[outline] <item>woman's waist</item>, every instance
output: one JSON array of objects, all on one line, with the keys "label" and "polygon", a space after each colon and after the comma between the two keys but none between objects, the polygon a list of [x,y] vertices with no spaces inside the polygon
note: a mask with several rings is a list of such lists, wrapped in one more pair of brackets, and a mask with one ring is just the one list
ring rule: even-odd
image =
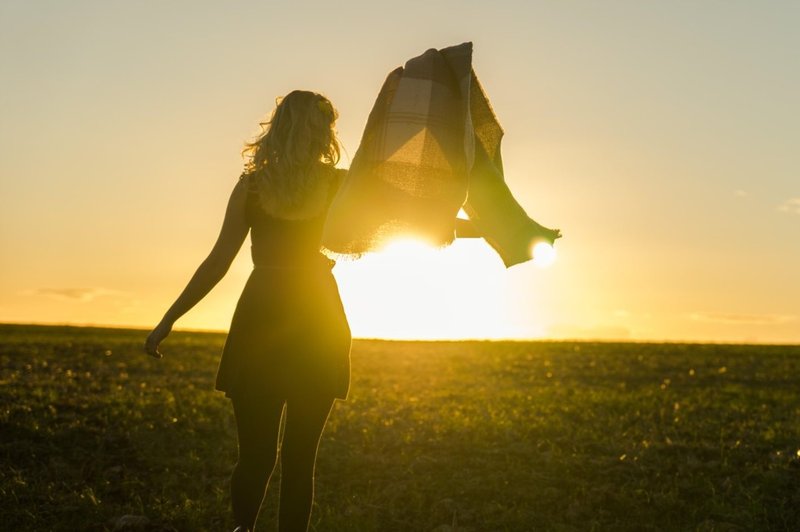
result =
[{"label": "woman's waist", "polygon": [[313,270],[330,271],[336,263],[334,260],[327,257],[320,252],[310,253],[257,253],[253,252],[252,255],[254,270],[297,270],[302,271]]}]

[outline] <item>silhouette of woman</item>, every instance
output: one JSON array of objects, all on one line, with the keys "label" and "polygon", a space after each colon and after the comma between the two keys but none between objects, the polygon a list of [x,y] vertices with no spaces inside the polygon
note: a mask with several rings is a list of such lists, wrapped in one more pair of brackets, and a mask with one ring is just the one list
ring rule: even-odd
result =
[{"label": "silhouette of woman", "polygon": [[[334,168],[339,158],[339,144],[333,128],[338,114],[328,99],[315,92],[294,90],[280,100],[259,137],[245,148],[249,159],[229,199],[221,231],[213,249],[145,342],[146,353],[161,359],[159,344],[168,336],[175,321],[202,299],[222,278],[250,232],[253,267],[236,307],[217,372],[216,387],[232,400],[238,434],[239,457],[231,478],[232,509],[238,532],[252,531],[280,449],[281,479],[278,525],[280,531],[307,531],[314,493],[314,466],[320,437],[334,401],[349,396],[351,333],[331,269],[334,262],[320,252],[323,230],[333,198],[348,171]],[[526,245],[535,237],[551,242],[560,237],[560,231],[546,228],[529,219],[508,192],[496,163],[481,149],[477,149],[471,180],[493,184],[483,196],[495,201],[494,212],[505,215],[505,210],[513,209],[512,221],[526,224],[498,223],[493,235],[505,230],[517,238],[508,242]],[[468,220],[453,220],[455,237],[486,237],[490,235]],[[526,249],[523,253],[505,253],[504,259],[508,265],[530,259]],[[281,418],[286,418],[283,439],[279,440]]]},{"label": "silhouette of woman", "polygon": [[[334,168],[339,158],[339,144],[333,128],[338,114],[328,99],[315,92],[295,90],[280,99],[261,135],[244,150],[250,157],[230,197],[218,240],[189,283],[146,340],[145,350],[160,359],[159,344],[168,336],[175,321],[202,299],[223,277],[250,231],[254,266],[235,309],[217,373],[216,387],[232,400],[238,434],[239,457],[231,478],[232,510],[238,531],[252,531],[280,450],[281,471],[279,531],[307,531],[313,499],[314,468],[319,440],[335,399],[346,399],[349,391],[351,334],[331,268],[334,263],[320,252],[320,239],[328,207],[346,171]],[[278,441],[281,418],[286,416],[282,442]]]}]

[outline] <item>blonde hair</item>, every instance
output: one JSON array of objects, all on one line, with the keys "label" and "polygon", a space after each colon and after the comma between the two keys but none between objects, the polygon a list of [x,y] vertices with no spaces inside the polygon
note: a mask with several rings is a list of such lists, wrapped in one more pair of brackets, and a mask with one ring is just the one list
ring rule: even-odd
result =
[{"label": "blonde hair", "polygon": [[328,99],[322,95],[311,91],[295,90],[276,100],[276,106],[268,121],[260,123],[263,132],[253,141],[246,144],[242,154],[248,157],[242,177],[254,178],[257,183],[261,205],[267,212],[276,213],[295,210],[301,207],[320,190],[322,183],[327,184],[333,174],[332,170],[340,159],[340,145],[333,127],[339,114]]}]

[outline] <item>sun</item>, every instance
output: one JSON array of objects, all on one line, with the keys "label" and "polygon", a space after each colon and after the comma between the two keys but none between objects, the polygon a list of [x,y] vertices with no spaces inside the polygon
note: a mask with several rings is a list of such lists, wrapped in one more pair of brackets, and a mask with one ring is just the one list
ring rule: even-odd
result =
[{"label": "sun", "polygon": [[542,268],[546,268],[552,265],[556,259],[556,251],[554,247],[548,243],[540,241],[532,244],[531,251],[534,264]]},{"label": "sun", "polygon": [[498,255],[481,239],[458,239],[450,246],[437,248],[417,239],[406,237],[393,240],[378,252],[365,254],[357,260],[339,260],[333,270],[354,336],[360,337],[400,339],[446,339],[505,338],[520,337],[524,325],[530,337],[530,322],[522,324],[514,315],[517,311],[510,300],[517,299],[507,270]]},{"label": "sun", "polygon": [[[436,249],[421,240],[411,237],[401,237],[391,241],[378,252],[373,260],[388,267],[418,267],[425,263],[432,263],[437,257]],[[427,264],[431,266],[434,264]]]}]

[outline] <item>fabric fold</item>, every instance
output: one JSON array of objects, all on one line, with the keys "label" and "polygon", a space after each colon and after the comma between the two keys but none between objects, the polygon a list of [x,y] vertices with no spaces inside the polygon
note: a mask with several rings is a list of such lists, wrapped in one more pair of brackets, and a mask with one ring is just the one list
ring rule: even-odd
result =
[{"label": "fabric fold", "polygon": [[338,255],[356,255],[377,250],[395,237],[411,235],[435,246],[445,246],[453,242],[457,213],[462,207],[483,237],[497,252],[507,267],[530,259],[532,242],[542,227],[530,219],[511,193],[504,179],[500,147],[503,131],[472,67],[472,42],[436,50],[432,48],[389,73],[370,113],[360,143],[348,172],[328,212],[322,239],[323,249]]}]

